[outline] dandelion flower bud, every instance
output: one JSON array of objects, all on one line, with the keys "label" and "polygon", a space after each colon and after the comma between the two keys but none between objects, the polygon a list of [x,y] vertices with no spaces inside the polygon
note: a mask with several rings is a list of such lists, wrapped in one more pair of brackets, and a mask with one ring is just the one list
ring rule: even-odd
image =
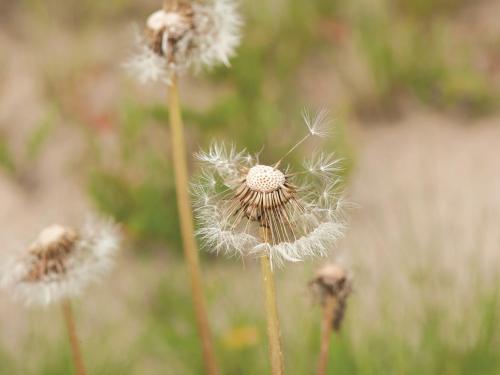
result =
[{"label": "dandelion flower bud", "polygon": [[[346,270],[337,264],[332,263],[324,266],[317,271],[316,276],[309,284],[314,295],[325,308],[333,308],[332,319],[332,327],[337,331],[340,329],[345,313],[348,298],[352,291],[352,282]],[[334,303],[332,304],[328,304],[329,301]]]},{"label": "dandelion flower bud", "polygon": [[[269,254],[272,263],[280,265],[287,261],[297,262],[313,256],[326,256],[342,235],[344,228],[342,209],[342,199],[337,189],[339,179],[334,173],[337,167],[336,163],[331,157],[323,156],[313,163],[314,167],[297,172],[281,167],[281,161],[267,165],[258,163],[257,159],[244,152],[236,152],[234,147],[228,148],[219,144],[213,144],[208,152],[201,152],[196,156],[204,165],[201,177],[193,184],[194,203],[199,226],[198,235],[208,249],[217,253],[222,252],[229,255],[256,255]],[[310,134],[292,148],[293,151],[303,140],[314,134]],[[326,162],[330,167],[319,165]]]},{"label": "dandelion flower bud", "polygon": [[118,233],[112,224],[94,221],[88,223],[79,230],[59,225],[53,225],[42,230],[37,239],[28,248],[16,255],[5,264],[1,277],[1,285],[21,300],[28,305],[47,305],[63,299],[76,296],[93,280],[97,278],[111,267],[113,256],[118,247],[119,241]]},{"label": "dandelion flower bud", "polygon": [[221,63],[229,66],[229,59],[233,56],[240,39],[239,31],[241,23],[235,4],[232,0],[197,0],[189,2],[185,1],[173,2],[167,1],[164,7],[150,15],[147,20],[144,35],[139,38],[139,53],[126,64],[141,82],[156,81],[163,81],[169,84],[172,74],[181,74],[191,67],[198,69],[203,66],[210,67]]}]

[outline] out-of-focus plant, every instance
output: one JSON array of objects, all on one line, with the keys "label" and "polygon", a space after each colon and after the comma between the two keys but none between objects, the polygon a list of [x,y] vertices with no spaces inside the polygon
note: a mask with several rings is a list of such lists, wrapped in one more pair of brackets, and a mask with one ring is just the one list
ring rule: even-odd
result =
[{"label": "out-of-focus plant", "polygon": [[213,375],[219,374],[206,307],[203,282],[189,193],[189,182],[187,142],[181,110],[181,103],[178,83],[181,76],[190,71],[212,68],[217,65],[229,66],[240,41],[240,30],[242,23],[235,1],[229,0],[192,1],[175,0],[163,0],[162,8],[149,15],[145,23],[144,33],[138,36],[137,52],[125,65],[140,83],[159,82],[166,85],[169,130],[170,140],[165,146],[170,148],[177,206],[177,214],[182,242],[182,247],[191,289],[191,294],[206,373]]},{"label": "out-of-focus plant", "polygon": [[27,140],[26,145],[26,158],[31,161],[37,160],[43,150],[43,148],[53,131],[55,127],[57,119],[57,113],[54,109],[47,112],[46,114],[41,120],[39,124],[32,132]]},{"label": "out-of-focus plant", "polygon": [[120,126],[116,130],[118,134],[116,151],[113,155],[113,162],[109,162],[109,150],[94,140],[89,141],[92,143],[88,157],[92,167],[89,174],[88,189],[90,195],[99,209],[110,214],[123,224],[131,236],[144,244],[165,243],[180,246],[179,227],[176,215],[175,191],[172,170],[167,166],[165,152],[157,143],[144,148],[144,144],[152,140],[157,136],[157,140],[163,140],[165,136],[160,135],[165,126],[166,110],[160,107],[142,107],[128,102],[123,104],[118,119]]},{"label": "out-of-focus plant", "polygon": [[317,375],[323,375],[327,373],[330,346],[333,331],[339,332],[346,313],[347,301],[352,291],[352,276],[349,275],[347,269],[336,263],[329,263],[317,270],[315,278],[309,282],[309,286],[314,298],[322,305],[323,315],[321,323],[321,329],[320,350],[317,368]]},{"label": "out-of-focus plant", "polygon": [[0,135],[0,166],[7,174],[12,175],[15,173],[15,165],[13,160],[13,156],[6,139]]},{"label": "out-of-focus plant", "polygon": [[[474,67],[472,46],[449,31],[453,26],[453,21],[445,17],[436,17],[436,12],[425,2],[403,2],[408,6],[390,8],[391,1],[380,1],[366,5],[364,9],[356,8],[352,12],[350,18],[351,27],[354,34],[354,44],[372,82],[373,88],[358,87],[360,94],[353,99],[362,114],[393,114],[401,111],[401,101],[413,96],[423,103],[438,109],[457,109],[468,115],[481,114],[496,108],[500,102],[500,91],[487,83],[488,72]],[[440,13],[458,12],[466,1],[458,2],[441,1]]]},{"label": "out-of-focus plant", "polygon": [[2,273],[0,279],[0,286],[26,305],[47,306],[57,304],[61,305],[65,324],[67,329],[70,346],[72,350],[75,373],[79,375],[85,375],[86,371],[78,337],[76,331],[71,299],[80,294],[91,283],[100,277],[110,269],[113,256],[118,247],[119,238],[117,230],[111,224],[104,222],[90,221],[78,231],[72,228],[55,225],[45,228],[30,246],[18,253],[10,255],[2,266]]}]

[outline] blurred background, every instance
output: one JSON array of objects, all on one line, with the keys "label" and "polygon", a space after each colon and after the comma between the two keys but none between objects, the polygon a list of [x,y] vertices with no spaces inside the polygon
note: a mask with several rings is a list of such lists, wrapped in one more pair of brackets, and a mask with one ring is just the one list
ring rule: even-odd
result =
[{"label": "blurred background", "polygon": [[[305,132],[299,115],[302,107],[330,107],[336,134],[320,146],[344,158],[343,180],[349,200],[357,204],[350,212],[350,229],[331,257],[350,267],[356,283],[342,331],[334,337],[330,371],[336,374],[500,374],[500,308],[498,301],[500,261],[500,22],[500,2],[492,0],[240,0],[246,24],[242,43],[231,69],[220,69],[182,79],[181,90],[190,153],[208,145],[212,139],[224,139],[274,160]],[[78,328],[90,374],[201,374],[203,369],[181,249],[170,158],[165,86],[141,86],[128,76],[122,65],[133,52],[133,27],[162,5],[160,1],[107,0],[0,0],[0,256],[23,248],[35,238],[39,230],[53,222],[79,223],[87,212],[97,211],[122,222],[127,242],[111,275],[76,302]],[[259,269],[254,261],[218,258],[203,253],[205,286],[219,360],[224,374],[263,374],[268,372],[267,345]],[[73,371],[59,309],[27,310],[0,291],[0,374],[57,375]],[[313,303],[307,285],[321,261],[289,265],[276,273],[287,368],[290,374],[313,374],[319,346],[320,308]],[[300,149],[304,155],[321,144],[313,140]]]}]

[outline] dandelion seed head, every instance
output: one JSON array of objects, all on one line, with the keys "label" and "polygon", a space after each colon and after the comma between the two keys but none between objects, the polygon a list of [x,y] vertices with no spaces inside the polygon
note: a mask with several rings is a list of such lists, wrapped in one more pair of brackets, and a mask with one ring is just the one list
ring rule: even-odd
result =
[{"label": "dandelion seed head", "polygon": [[317,270],[315,281],[322,285],[328,293],[334,294],[338,292],[342,287],[342,285],[346,283],[348,276],[346,269],[335,263],[329,263]]},{"label": "dandelion seed head", "polygon": [[0,284],[27,305],[47,305],[65,298],[70,298],[80,294],[85,287],[92,281],[97,279],[111,267],[113,256],[118,247],[119,239],[116,229],[111,223],[94,220],[77,230],[59,225],[52,225],[41,231],[38,237],[29,247],[17,254],[12,256],[4,265]]},{"label": "dandelion seed head", "polygon": [[162,81],[169,84],[173,74],[182,74],[191,68],[198,70],[202,67],[212,67],[220,63],[229,66],[229,59],[235,54],[235,50],[240,41],[240,30],[242,23],[233,0],[210,0],[206,1],[196,0],[191,2],[181,1],[175,5],[168,5],[150,15],[146,22],[146,30],[139,43],[138,52],[126,65],[142,82],[155,81]]},{"label": "dandelion seed head", "polygon": [[192,27],[191,12],[184,8],[184,11],[167,11],[162,9],[155,12],[148,17],[146,24],[148,29],[153,32],[159,32],[163,30],[170,38],[178,39],[179,38]]},{"label": "dandelion seed head", "polygon": [[67,228],[57,224],[54,224],[42,230],[40,234],[33,247],[35,248],[48,249],[52,247],[57,247],[65,242],[68,242],[72,245],[78,237],[78,236],[75,230],[71,228]]},{"label": "dandelion seed head", "polygon": [[269,166],[263,165],[257,165],[249,169],[246,179],[246,184],[250,190],[251,190],[263,193],[268,193],[274,191],[278,189],[284,184],[286,179],[284,174],[279,170]]},{"label": "dandelion seed head", "polygon": [[168,64],[174,63],[181,51],[176,51],[177,48],[181,46],[181,42],[183,37],[189,36],[189,32],[194,28],[193,17],[193,10],[190,4],[181,3],[178,7],[166,10],[162,9],[155,12],[149,16],[146,22],[146,38],[150,49],[155,52],[158,56],[165,58]]},{"label": "dandelion seed head", "polygon": [[286,262],[298,262],[310,257],[325,256],[331,251],[345,230],[344,217],[337,208],[341,198],[337,177],[338,161],[331,155],[315,158],[305,163],[304,172],[294,171],[287,167],[280,168],[282,159],[274,164],[260,164],[257,157],[251,157],[244,151],[238,152],[234,146],[227,147],[219,143],[213,143],[208,151],[202,151],[195,156],[203,164],[202,175],[195,183],[194,196],[195,213],[199,224],[198,236],[208,250],[218,253],[242,256],[248,255],[259,256],[266,253],[271,259],[273,265],[282,265]]},{"label": "dandelion seed head", "polygon": [[[336,263],[329,263],[320,268],[317,272],[315,277],[309,284],[314,298],[318,299],[323,306],[333,308],[332,315],[332,321],[331,323],[334,329],[338,331],[340,329],[345,313],[348,298],[352,292],[352,278],[345,268]],[[333,305],[328,305],[329,299],[334,301]]]}]

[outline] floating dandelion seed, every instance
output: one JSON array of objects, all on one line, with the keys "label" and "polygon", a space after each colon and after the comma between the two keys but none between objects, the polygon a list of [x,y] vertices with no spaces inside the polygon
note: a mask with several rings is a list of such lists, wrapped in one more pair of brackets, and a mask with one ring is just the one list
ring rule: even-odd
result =
[{"label": "floating dandelion seed", "polygon": [[[220,144],[213,144],[208,151],[199,153],[197,157],[205,166],[201,177],[193,185],[195,211],[199,224],[198,235],[209,250],[230,255],[268,254],[272,262],[279,265],[286,261],[297,262],[311,256],[325,256],[332,248],[343,232],[342,198],[337,192],[339,179],[334,172],[338,170],[338,162],[332,155],[320,155],[313,160],[305,163],[305,170],[295,173],[281,167],[283,158],[311,136],[322,136],[328,134],[325,124],[327,122],[326,111],[321,111],[311,122],[305,121],[310,133],[299,142],[279,161],[271,165],[263,165],[245,152],[237,152],[234,147],[226,147]],[[266,235],[262,236],[263,228]]]},{"label": "floating dandelion seed", "polygon": [[89,221],[81,230],[77,230],[59,225],[53,225],[44,229],[32,245],[7,263],[1,279],[1,285],[27,304],[47,305],[76,296],[92,281],[96,279],[109,269],[112,264],[112,258],[118,247],[119,241],[117,232],[112,224],[94,221]]},{"label": "floating dandelion seed", "polygon": [[228,66],[230,57],[232,57],[240,40],[239,31],[242,23],[233,0],[182,1],[166,1],[163,8],[151,14],[147,20],[145,34],[138,38],[139,52],[126,65],[139,80],[144,83],[150,81],[161,81],[171,84],[172,74],[181,74],[190,68],[211,67],[220,63]]},{"label": "floating dandelion seed", "polygon": [[304,121],[309,131],[313,135],[323,137],[329,135],[331,130],[328,117],[330,112],[326,109],[323,109],[314,115],[306,109],[303,109],[302,116]]}]

